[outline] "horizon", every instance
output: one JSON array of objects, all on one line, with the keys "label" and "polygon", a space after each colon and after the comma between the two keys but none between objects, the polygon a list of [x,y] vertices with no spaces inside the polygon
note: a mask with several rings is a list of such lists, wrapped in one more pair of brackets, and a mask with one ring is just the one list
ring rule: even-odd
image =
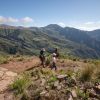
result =
[{"label": "horizon", "polygon": [[77,29],[81,31],[91,31],[100,30],[100,28],[91,30],[86,30],[73,27],[68,26],[64,26],[64,27],[57,24],[50,24],[43,26],[20,26],[22,25],[18,26],[14,25],[16,26],[12,25],[6,24],[0,24],[0,26],[5,26],[14,27],[18,27],[27,28],[25,29],[33,27],[34,29],[34,27],[39,28],[45,27],[49,25],[57,25],[61,27],[62,28],[72,28]]},{"label": "horizon", "polygon": [[56,24],[61,26],[62,27],[71,27],[82,30],[89,31],[93,30],[100,29],[100,11],[97,9],[100,9],[99,3],[100,5],[100,0],[83,0],[85,1],[79,0],[74,0],[76,1],[70,0],[41,0],[43,1],[37,0],[29,0],[31,1],[23,0],[20,1],[18,0],[17,1],[13,0],[5,1],[7,0],[1,0],[0,7],[0,24],[5,24],[13,26],[33,27],[42,27],[46,26],[50,24]]}]

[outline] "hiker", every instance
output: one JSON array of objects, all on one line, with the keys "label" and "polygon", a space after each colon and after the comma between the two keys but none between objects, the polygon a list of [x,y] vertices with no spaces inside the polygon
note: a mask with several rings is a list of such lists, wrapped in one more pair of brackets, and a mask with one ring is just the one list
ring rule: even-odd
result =
[{"label": "hiker", "polygon": [[57,70],[56,61],[56,53],[53,53],[52,56],[52,62],[51,69],[55,68],[53,69]]},{"label": "hiker", "polygon": [[41,63],[42,66],[45,67],[45,58],[44,51],[45,53],[45,48],[42,48],[40,51],[40,56],[39,56]]},{"label": "hiker", "polygon": [[56,54],[56,58],[60,57],[59,56],[59,53],[57,48],[56,47],[54,53]]}]

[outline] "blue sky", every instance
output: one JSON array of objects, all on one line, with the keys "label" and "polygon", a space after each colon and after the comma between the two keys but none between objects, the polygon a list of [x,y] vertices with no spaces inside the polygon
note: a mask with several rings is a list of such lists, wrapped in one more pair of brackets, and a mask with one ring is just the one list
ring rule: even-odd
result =
[{"label": "blue sky", "polygon": [[91,30],[95,29],[100,28],[100,0],[0,0],[0,24],[20,25],[27,26],[45,26],[49,24],[58,24],[62,26],[68,26],[77,28],[85,30]]}]

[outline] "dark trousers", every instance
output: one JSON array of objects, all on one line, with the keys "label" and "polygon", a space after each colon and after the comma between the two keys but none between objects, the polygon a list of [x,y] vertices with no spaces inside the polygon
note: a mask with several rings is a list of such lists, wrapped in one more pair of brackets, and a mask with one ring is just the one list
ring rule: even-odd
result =
[{"label": "dark trousers", "polygon": [[53,62],[51,68],[51,69],[55,68],[53,69],[57,70],[56,64],[57,63]]}]

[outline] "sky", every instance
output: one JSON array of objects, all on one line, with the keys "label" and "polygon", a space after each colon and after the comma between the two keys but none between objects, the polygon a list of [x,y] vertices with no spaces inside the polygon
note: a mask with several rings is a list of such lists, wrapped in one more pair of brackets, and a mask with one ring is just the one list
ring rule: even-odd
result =
[{"label": "sky", "polygon": [[26,27],[35,26],[39,27],[48,25],[49,24],[57,24],[63,27],[72,27],[84,30],[89,30],[100,29],[100,0],[0,0],[0,24],[5,24],[17,26],[24,26]]}]

